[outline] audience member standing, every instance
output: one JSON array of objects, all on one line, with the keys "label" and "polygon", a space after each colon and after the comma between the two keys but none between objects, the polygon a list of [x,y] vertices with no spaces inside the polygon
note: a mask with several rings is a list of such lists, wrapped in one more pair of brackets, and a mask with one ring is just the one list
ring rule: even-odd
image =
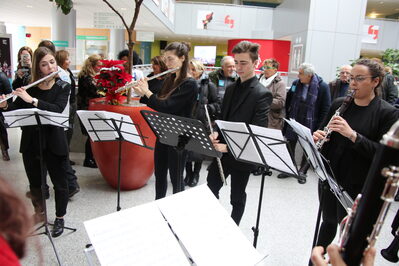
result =
[{"label": "audience member standing", "polygon": [[16,89],[27,85],[30,83],[31,77],[32,57],[33,53],[31,48],[27,46],[24,46],[19,49],[17,57],[18,61],[18,64],[16,73],[15,78],[12,84],[13,89]]},{"label": "audience member standing", "polygon": [[[329,109],[331,104],[330,92],[328,86],[321,77],[316,74],[313,65],[306,63],[300,65],[298,72],[298,79],[294,81],[290,89],[287,94],[286,105],[286,113],[287,119],[291,118],[294,119],[302,125],[308,127],[313,132],[318,129]],[[284,134],[288,142],[289,149],[292,157],[295,161],[295,150],[298,138],[298,137],[291,127],[286,126]],[[302,184],[306,183],[306,169],[300,169],[299,174],[298,182]],[[288,174],[280,173],[277,178],[286,178],[292,176]],[[307,165],[305,156],[302,157],[301,167]]]},{"label": "audience member standing", "polygon": [[331,102],[335,100],[336,98],[341,97],[345,97],[347,93],[349,87],[350,79],[350,75],[352,68],[353,67],[349,65],[345,65],[340,67],[339,78],[329,83]]},{"label": "audience member standing", "polygon": [[218,96],[222,101],[224,96],[226,88],[237,80],[238,77],[236,73],[236,68],[234,60],[235,59],[231,56],[226,56],[222,58],[221,63],[221,69],[216,70],[210,73],[209,74],[209,78],[212,82],[212,83],[216,85],[218,90]]},{"label": "audience member standing", "polygon": [[[89,104],[89,100],[100,96],[97,93],[97,89],[94,77],[101,69],[101,58],[99,55],[93,54],[86,59],[83,65],[81,70],[78,75],[78,87],[77,102],[77,106],[79,110],[88,110]],[[85,157],[83,165],[84,167],[98,168],[94,158],[91,147],[90,139],[85,129],[81,123],[81,129],[83,134],[87,136],[87,139],[85,145]]]},{"label": "audience member standing", "polygon": [[[9,147],[8,136],[6,127],[4,123],[4,118],[1,111],[0,112],[0,146],[2,154],[2,159],[5,161],[9,161],[10,159],[8,152]],[[0,95],[4,95],[8,94],[12,92],[11,85],[6,75],[2,72],[0,72]],[[7,101],[10,103],[12,102],[12,98]]]},{"label": "audience member standing", "polygon": [[[384,70],[384,76],[381,85],[381,90],[380,94],[381,98],[389,103],[389,104],[394,105],[398,98],[398,89],[394,82],[395,80],[392,74]],[[381,59],[377,58],[370,59],[378,63],[384,68],[384,64]]]}]

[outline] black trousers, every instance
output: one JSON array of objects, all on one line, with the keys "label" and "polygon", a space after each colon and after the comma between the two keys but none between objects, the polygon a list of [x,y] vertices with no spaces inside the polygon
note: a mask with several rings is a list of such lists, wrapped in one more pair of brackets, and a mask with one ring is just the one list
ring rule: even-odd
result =
[{"label": "black trousers", "polygon": [[[249,179],[250,171],[232,169],[226,166],[227,164],[225,155],[224,157],[223,155],[222,160],[223,169],[225,177],[231,176],[231,187],[230,202],[232,206],[232,211],[231,216],[237,225],[239,225],[245,209],[246,201],[246,194],[245,190]],[[209,168],[207,179],[207,184],[210,189],[219,200],[219,191],[223,185],[217,164],[216,159],[214,159]]]},{"label": "black trousers", "polygon": [[183,155],[180,162],[180,174],[177,167],[178,161],[178,154],[176,150],[171,146],[160,143],[157,139],[155,146],[154,154],[155,174],[155,181],[156,199],[164,198],[166,195],[168,182],[167,181],[167,174],[169,169],[169,173],[173,188],[173,193],[177,193],[179,191],[179,187],[184,190],[183,178],[181,178],[179,183],[179,176],[182,176],[185,165],[187,155],[187,151],[183,151]]},{"label": "black trousers", "polygon": [[87,139],[85,145],[85,160],[94,160],[94,158],[92,150],[90,141],[90,137],[87,137]]},{"label": "black trousers", "polygon": [[[323,193],[322,212],[322,220],[317,241],[317,246],[322,246],[326,249],[329,244],[333,241],[336,235],[337,230],[337,226],[343,219],[347,214],[345,209],[330,190],[328,185],[322,185],[319,181],[319,200],[322,192]],[[355,186],[347,190],[348,194],[350,195],[352,199],[355,199],[357,195],[361,192],[362,186]]]},{"label": "black trousers", "polygon": [[68,186],[66,172],[66,164],[67,156],[63,156],[57,155],[45,149],[43,152],[44,169],[40,169],[40,158],[37,153],[33,152],[25,152],[22,154],[25,170],[30,184],[31,190],[36,190],[41,188],[42,180],[41,178],[42,174],[45,176],[47,171],[53,184],[55,193],[55,197],[56,217],[63,217],[66,213],[68,201]]},{"label": "black trousers", "polygon": [[4,118],[0,112],[0,143],[2,149],[8,150],[9,149],[9,145],[8,138],[7,130],[4,123]]},{"label": "black trousers", "polygon": [[[298,141],[297,139],[295,140],[289,140],[287,144],[288,149],[290,153],[292,159],[295,164],[297,165],[297,163],[295,158],[295,154],[296,146]],[[301,160],[300,169],[302,172],[306,174],[306,173],[309,168],[309,166],[306,166],[304,169],[303,167],[308,164],[307,163],[306,155],[304,153]]]}]

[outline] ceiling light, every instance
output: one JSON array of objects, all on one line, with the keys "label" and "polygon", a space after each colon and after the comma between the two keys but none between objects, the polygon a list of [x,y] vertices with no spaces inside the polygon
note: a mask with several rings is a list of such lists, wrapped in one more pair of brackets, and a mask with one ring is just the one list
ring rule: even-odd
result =
[{"label": "ceiling light", "polygon": [[384,4],[383,0],[382,2],[381,0],[380,4]]},{"label": "ceiling light", "polygon": [[28,5],[25,7],[29,8],[33,8],[33,6],[32,5]]},{"label": "ceiling light", "polygon": [[123,7],[119,9],[123,10],[122,11],[128,10],[127,9]]},{"label": "ceiling light", "polygon": [[377,18],[378,14],[374,12],[373,12],[369,14],[369,17],[372,18]]}]

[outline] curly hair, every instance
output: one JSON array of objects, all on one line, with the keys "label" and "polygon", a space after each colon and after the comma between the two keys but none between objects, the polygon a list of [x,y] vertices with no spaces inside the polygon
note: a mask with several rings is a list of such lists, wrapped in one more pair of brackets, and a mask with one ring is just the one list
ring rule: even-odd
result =
[{"label": "curly hair", "polygon": [[81,70],[78,75],[78,78],[85,76],[89,76],[94,77],[96,74],[94,68],[101,59],[102,59],[101,56],[96,54],[92,54],[85,60]]},{"label": "curly hair", "polygon": [[23,257],[25,253],[25,243],[32,225],[31,217],[28,216],[26,207],[22,200],[17,196],[15,191],[4,179],[0,177],[0,235],[3,236],[13,250],[19,258]]}]

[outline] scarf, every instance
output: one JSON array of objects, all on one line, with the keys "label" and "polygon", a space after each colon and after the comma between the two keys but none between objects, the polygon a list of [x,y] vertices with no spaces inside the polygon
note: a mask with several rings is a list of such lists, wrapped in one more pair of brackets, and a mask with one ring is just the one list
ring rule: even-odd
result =
[{"label": "scarf", "polygon": [[266,78],[263,74],[259,81],[264,87],[268,88],[276,77],[277,77],[278,73],[276,71],[276,73],[268,78]]}]

